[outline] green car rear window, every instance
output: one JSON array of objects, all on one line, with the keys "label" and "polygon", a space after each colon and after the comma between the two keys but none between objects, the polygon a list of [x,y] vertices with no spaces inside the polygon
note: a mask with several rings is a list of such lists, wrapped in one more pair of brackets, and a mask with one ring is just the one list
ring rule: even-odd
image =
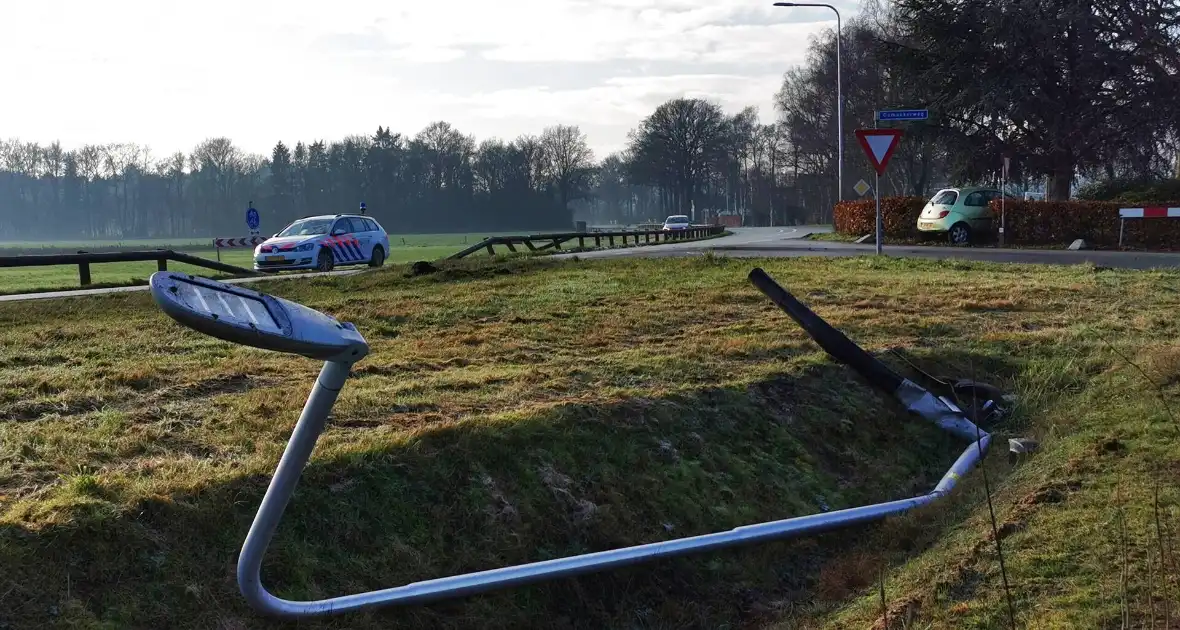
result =
[{"label": "green car rear window", "polygon": [[939,192],[931,201],[932,204],[939,205],[953,205],[958,199],[958,192],[948,190]]}]

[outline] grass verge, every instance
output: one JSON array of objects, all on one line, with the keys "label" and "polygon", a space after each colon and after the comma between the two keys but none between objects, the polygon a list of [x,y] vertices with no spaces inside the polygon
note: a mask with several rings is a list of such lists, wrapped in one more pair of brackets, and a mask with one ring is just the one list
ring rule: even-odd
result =
[{"label": "grass verge", "polygon": [[[899,412],[818,351],[802,332],[744,280],[749,267],[759,263],[818,312],[867,348],[905,347],[938,372],[975,375],[1018,392],[1017,418],[997,432],[997,451],[989,460],[1019,612],[1027,627],[1099,627],[1111,614],[1112,570],[1126,548],[1129,568],[1152,576],[1144,527],[1146,471],[1177,470],[1180,454],[1140,377],[1113,354],[1106,340],[1147,366],[1173,396],[1180,373],[1176,318],[1180,274],[865,258],[738,261],[712,258],[560,262],[542,259],[446,264],[439,273],[409,278],[398,267],[360,276],[266,285],[265,289],[354,321],[375,347],[344,391],[264,565],[264,581],[286,598],[323,597],[577,552],[659,540],[925,492],[963,446]],[[16,627],[267,627],[238,598],[233,574],[236,551],[318,366],[306,360],[236,347],[181,329],[157,311],[143,293],[0,305],[0,566],[0,621]],[[977,477],[946,505],[878,526],[801,541],[709,554],[458,601],[319,621],[310,627],[754,627],[864,627],[876,619],[871,577],[885,562],[892,620],[908,612],[921,627],[1004,627]],[[1013,434],[1038,437],[1043,451],[1019,466],[1003,462],[1004,441]],[[1116,484],[1130,542],[1110,546]],[[1132,578],[1125,591],[1144,619],[1151,579]],[[1177,498],[1173,482],[1164,484],[1160,502],[1170,544]],[[1154,605],[1161,617],[1165,585],[1180,593],[1157,567]]]}]

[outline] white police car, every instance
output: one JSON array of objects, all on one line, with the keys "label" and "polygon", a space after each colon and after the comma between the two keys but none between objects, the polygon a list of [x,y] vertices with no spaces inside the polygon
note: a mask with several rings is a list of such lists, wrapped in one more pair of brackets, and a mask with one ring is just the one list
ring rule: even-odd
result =
[{"label": "white police car", "polygon": [[377,221],[367,216],[341,214],[306,217],[295,221],[280,232],[256,247],[254,251],[254,270],[259,271],[276,271],[302,269],[314,269],[318,271],[331,271],[338,265],[367,264],[372,267],[382,267],[390,247],[387,233]]}]

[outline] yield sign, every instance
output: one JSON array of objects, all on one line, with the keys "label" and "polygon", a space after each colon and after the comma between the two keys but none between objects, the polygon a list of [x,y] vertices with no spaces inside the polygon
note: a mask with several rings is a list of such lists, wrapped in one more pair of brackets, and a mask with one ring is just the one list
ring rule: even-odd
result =
[{"label": "yield sign", "polygon": [[903,132],[898,129],[862,129],[855,132],[857,138],[866,154],[869,158],[879,176],[884,174],[888,163],[894,151],[898,145]]}]

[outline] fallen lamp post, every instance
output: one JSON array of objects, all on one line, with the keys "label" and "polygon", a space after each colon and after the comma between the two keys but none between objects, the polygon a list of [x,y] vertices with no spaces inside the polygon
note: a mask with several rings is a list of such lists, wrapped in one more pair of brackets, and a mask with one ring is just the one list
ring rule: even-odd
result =
[{"label": "fallen lamp post", "polygon": [[956,404],[895,373],[820,318],[758,268],[748,274],[752,283],[803,327],[824,350],[859,373],[874,386],[897,399],[909,411],[970,442],[931,492],[917,497],[744,526],[732,530],[421,581],[390,588],[311,601],[290,601],[271,594],[261,583],[262,559],[352,365],[370,353],[368,344],[354,326],[293,302],[236,286],[175,272],[157,272],[149,279],[152,298],[165,313],[188,328],[231,342],[325,361],[301,413],[242,546],[237,565],[237,577],[241,594],[256,611],[276,617],[306,618],[392,605],[416,604],[621,567],[659,559],[753,543],[797,537],[884,519],[931,503],[946,495],[985,455],[992,437],[977,427]]}]

